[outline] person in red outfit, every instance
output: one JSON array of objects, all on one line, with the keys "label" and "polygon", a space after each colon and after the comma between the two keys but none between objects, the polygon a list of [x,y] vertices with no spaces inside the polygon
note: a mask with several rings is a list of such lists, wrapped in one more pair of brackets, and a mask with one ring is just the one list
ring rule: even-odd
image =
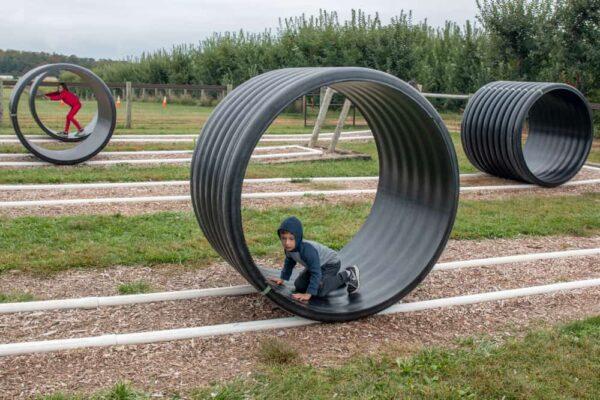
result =
[{"label": "person in red outfit", "polygon": [[68,134],[71,122],[75,125],[78,131],[74,136],[79,136],[84,133],[84,129],[80,125],[78,121],[74,118],[77,113],[82,107],[81,103],[76,95],[68,90],[66,84],[61,82],[58,87],[58,91],[52,92],[44,95],[53,101],[57,101],[62,100],[63,102],[71,107],[71,109],[66,117],[66,123],[63,135],[68,136]]}]

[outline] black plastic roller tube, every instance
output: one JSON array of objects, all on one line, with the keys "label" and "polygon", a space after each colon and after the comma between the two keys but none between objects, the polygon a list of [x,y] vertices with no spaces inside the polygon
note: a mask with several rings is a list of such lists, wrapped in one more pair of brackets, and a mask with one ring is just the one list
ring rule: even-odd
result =
[{"label": "black plastic roller tube", "polygon": [[478,90],[468,103],[465,110],[461,126],[461,138],[464,150],[470,162],[480,170],[496,176],[522,181],[547,187],[554,187],[569,181],[582,167],[590,151],[593,138],[593,125],[591,109],[586,99],[577,89],[562,83],[523,82],[499,81],[490,83]]},{"label": "black plastic roller tube", "polygon": [[[197,143],[192,162],[191,191],[194,210],[202,231],[216,251],[257,289],[283,309],[306,318],[323,321],[347,321],[371,315],[397,302],[419,284],[431,270],[445,247],[455,219],[459,192],[459,175],[455,150],[443,121],[431,104],[408,84],[386,73],[364,68],[343,67],[339,68],[306,68],[277,70],[257,76],[235,89],[216,108],[204,126]],[[340,289],[323,298],[313,297],[307,305],[291,299],[291,286],[270,288],[265,278],[274,271],[256,265],[246,243],[242,223],[241,197],[243,180],[250,157],[260,138],[279,113],[296,99],[323,86],[329,86],[351,100],[365,117],[374,135],[379,157],[379,183],[371,212],[357,234],[339,253],[343,267],[354,264],[360,266],[361,286],[359,292],[349,296],[345,289]],[[276,229],[273,225],[273,241],[277,243]]]},{"label": "black plastic roller tube", "polygon": [[[110,90],[102,80],[90,70],[73,64],[60,63],[41,66],[28,72],[20,78],[11,92],[9,104],[12,125],[19,140],[32,154],[44,161],[60,165],[71,165],[83,162],[98,154],[108,143],[114,131],[116,123],[116,108]],[[18,117],[18,111],[19,101],[26,87],[31,83],[36,89],[40,82],[35,78],[51,73],[57,73],[61,71],[67,71],[79,76],[84,83],[92,90],[96,99],[97,107],[97,114],[92,122],[86,128],[92,130],[72,147],[65,149],[55,149],[45,148],[30,141],[20,128]],[[42,121],[35,121],[40,125]]]}]

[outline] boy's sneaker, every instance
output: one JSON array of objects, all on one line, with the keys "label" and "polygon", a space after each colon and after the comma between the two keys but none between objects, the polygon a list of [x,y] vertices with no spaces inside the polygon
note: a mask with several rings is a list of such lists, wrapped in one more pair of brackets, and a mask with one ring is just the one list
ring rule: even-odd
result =
[{"label": "boy's sneaker", "polygon": [[85,136],[85,132],[84,129],[81,129],[77,131],[74,136],[77,137]]},{"label": "boy's sneaker", "polygon": [[349,294],[351,294],[355,292],[359,289],[360,285],[359,270],[357,266],[353,265],[346,268],[346,272],[348,273],[347,290]]},{"label": "boy's sneaker", "polygon": [[65,137],[68,137],[68,132],[64,131],[60,132],[57,132],[57,135]]}]

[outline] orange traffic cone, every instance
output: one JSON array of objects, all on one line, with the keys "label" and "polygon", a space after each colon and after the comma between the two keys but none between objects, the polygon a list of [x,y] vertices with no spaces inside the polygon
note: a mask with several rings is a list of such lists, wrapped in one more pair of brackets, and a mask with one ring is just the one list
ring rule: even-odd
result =
[{"label": "orange traffic cone", "polygon": [[63,100],[61,98],[60,102],[60,106],[65,106],[65,104]]},{"label": "orange traffic cone", "polygon": [[117,108],[120,108],[121,103],[120,96],[117,96],[116,105]]},{"label": "orange traffic cone", "polygon": [[167,97],[165,96],[164,95],[162,103],[162,107],[165,108],[167,107]]}]

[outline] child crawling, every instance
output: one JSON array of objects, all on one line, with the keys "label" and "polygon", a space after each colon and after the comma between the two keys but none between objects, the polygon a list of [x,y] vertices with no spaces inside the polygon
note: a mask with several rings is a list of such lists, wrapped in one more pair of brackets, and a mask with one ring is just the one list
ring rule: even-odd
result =
[{"label": "child crawling", "polygon": [[279,278],[267,278],[273,283],[280,285],[289,279],[296,264],[302,265],[304,269],[294,282],[296,292],[291,296],[297,300],[307,302],[313,297],[325,297],[332,291],[345,285],[349,294],[356,292],[359,288],[359,271],[357,266],[353,265],[340,272],[341,262],[335,251],[320,243],[308,240],[303,240],[303,229],[301,221],[295,217],[289,217],[282,222],[277,232],[283,247],[286,258]]}]

